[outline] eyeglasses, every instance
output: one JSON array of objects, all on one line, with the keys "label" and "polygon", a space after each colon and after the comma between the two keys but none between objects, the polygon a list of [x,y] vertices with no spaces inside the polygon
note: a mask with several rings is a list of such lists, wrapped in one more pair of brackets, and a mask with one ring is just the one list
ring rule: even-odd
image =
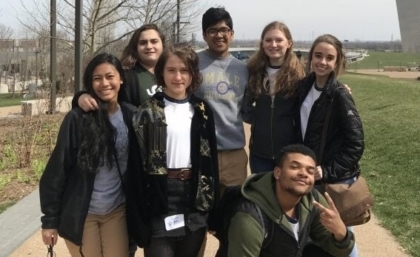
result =
[{"label": "eyeglasses", "polygon": [[226,27],[221,27],[223,28],[215,29],[217,28],[212,28],[207,30],[207,34],[211,36],[215,36],[219,33],[223,36],[224,36],[231,32],[232,30]]},{"label": "eyeglasses", "polygon": [[54,251],[53,252],[53,247],[54,246],[50,245],[48,246],[47,247],[48,251],[47,252],[47,257],[56,257],[56,255]]}]

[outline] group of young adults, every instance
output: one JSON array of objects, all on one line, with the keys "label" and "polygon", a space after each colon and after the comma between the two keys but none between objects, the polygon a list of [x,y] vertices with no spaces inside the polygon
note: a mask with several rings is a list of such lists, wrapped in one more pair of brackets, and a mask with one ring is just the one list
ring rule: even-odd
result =
[{"label": "group of young adults", "polygon": [[[327,256],[357,256],[353,232],[343,224],[330,196],[313,192],[314,184],[342,182],[351,183],[357,178],[358,164],[364,149],[362,125],[351,95],[336,78],[345,69],[345,58],[340,40],[331,35],[323,35],[316,39],[310,51],[306,69],[294,53],[292,36],[286,25],[280,22],[272,22],[263,29],[258,50],[246,64],[229,54],[229,47],[234,37],[232,17],[223,7],[209,8],[202,17],[202,30],[208,49],[198,53],[185,44],[166,47],[165,37],[156,25],[146,24],[134,32],[119,61],[115,56],[105,53],[95,56],[86,67],[83,80],[86,91],[77,93],[73,101],[73,109],[65,116],[58,135],[57,142],[40,182],[42,234],[44,244],[55,245],[59,234],[65,241],[72,256],[133,256],[138,246],[144,248],[145,257],[194,257],[203,255],[211,215],[227,187],[241,185],[244,200],[255,206],[267,217],[274,229],[273,239],[268,245],[264,244],[264,228],[245,208],[235,214],[228,232],[228,256],[316,256],[310,246],[316,245]],[[248,157],[244,148],[246,141],[243,122],[251,123],[249,158],[252,175],[247,178]],[[328,126],[324,129],[325,117],[330,111]],[[326,130],[325,147],[322,143],[322,130]]]}]

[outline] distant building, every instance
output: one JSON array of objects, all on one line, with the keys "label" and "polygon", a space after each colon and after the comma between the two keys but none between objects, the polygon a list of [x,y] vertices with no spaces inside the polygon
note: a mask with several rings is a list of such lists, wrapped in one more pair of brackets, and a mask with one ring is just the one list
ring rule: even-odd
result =
[{"label": "distant building", "polygon": [[403,52],[416,53],[420,53],[420,0],[396,0],[399,22]]}]

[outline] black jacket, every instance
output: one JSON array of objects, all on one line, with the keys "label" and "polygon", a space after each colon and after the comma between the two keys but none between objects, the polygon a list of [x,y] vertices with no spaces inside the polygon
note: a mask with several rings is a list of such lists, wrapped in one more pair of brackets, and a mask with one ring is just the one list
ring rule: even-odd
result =
[{"label": "black jacket", "polygon": [[[364,149],[364,135],[361,121],[353,100],[351,96],[341,83],[334,79],[332,74],[326,84],[320,96],[313,104],[309,117],[305,136],[302,140],[305,145],[309,147],[319,156],[322,132],[325,117],[328,106],[332,104],[331,114],[327,132],[326,141],[323,155],[320,161],[323,171],[323,182],[334,182],[355,177],[359,169],[358,163],[362,156]],[[315,81],[315,74],[311,73],[299,83],[298,92],[300,107]]]},{"label": "black jacket", "polygon": [[140,106],[142,103],[140,99],[140,85],[138,77],[137,79],[137,74],[135,70],[133,69],[128,69],[126,70],[125,71],[125,94],[120,95],[120,100],[125,101],[135,106],[136,107]]},{"label": "black jacket", "polygon": [[[140,147],[143,163],[143,170],[147,179],[147,203],[149,212],[152,215],[166,213],[168,206],[166,160],[166,122],[164,110],[165,105],[163,92],[158,92],[138,108],[139,112],[133,117],[133,124]],[[206,102],[192,94],[189,99],[189,103],[194,107],[194,114],[192,118],[191,129],[190,149],[191,154],[192,186],[190,197],[187,201],[194,211],[210,212],[214,206],[218,204],[219,196],[219,181],[217,149],[214,120],[212,110]]]},{"label": "black jacket", "polygon": [[280,150],[285,146],[290,144],[297,143],[299,139],[297,135],[297,122],[298,98],[294,96],[287,98],[281,93],[276,94],[273,102],[270,95],[265,92],[261,93],[258,98],[253,97],[248,94],[246,91],[241,112],[244,122],[251,124],[251,134],[249,146],[251,153],[263,158],[275,160],[276,159]]},{"label": "black jacket", "polygon": [[[77,157],[78,149],[82,139],[83,133],[80,124],[83,115],[87,114],[79,108],[75,108],[66,115],[62,123],[59,131],[56,145],[50,157],[40,181],[39,187],[42,216],[41,219],[43,229],[58,229],[59,235],[77,245],[81,245],[85,221],[88,211],[95,180],[95,173],[83,172],[77,169]],[[131,237],[135,239],[140,246],[146,244],[149,237],[147,227],[143,227],[144,223],[142,219],[142,215],[144,211],[137,208],[133,201],[141,201],[140,197],[141,185],[134,191],[130,187],[126,186],[126,201],[127,221],[130,225],[128,229]],[[120,103],[121,108],[123,113],[123,117],[129,131],[130,146],[127,170],[125,174],[128,180],[141,174],[140,155],[131,122],[135,107],[125,103]],[[143,234],[139,236],[137,230],[141,230]],[[132,235],[133,230],[136,234]]]}]

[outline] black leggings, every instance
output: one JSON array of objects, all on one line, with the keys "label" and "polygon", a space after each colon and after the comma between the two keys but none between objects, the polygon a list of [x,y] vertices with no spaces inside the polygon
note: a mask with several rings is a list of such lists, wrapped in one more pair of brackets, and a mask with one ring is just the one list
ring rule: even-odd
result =
[{"label": "black leggings", "polygon": [[192,232],[187,232],[186,236],[178,237],[152,237],[150,245],[144,248],[144,256],[147,257],[197,257],[205,235],[206,233],[206,228],[201,228],[196,231]]}]

